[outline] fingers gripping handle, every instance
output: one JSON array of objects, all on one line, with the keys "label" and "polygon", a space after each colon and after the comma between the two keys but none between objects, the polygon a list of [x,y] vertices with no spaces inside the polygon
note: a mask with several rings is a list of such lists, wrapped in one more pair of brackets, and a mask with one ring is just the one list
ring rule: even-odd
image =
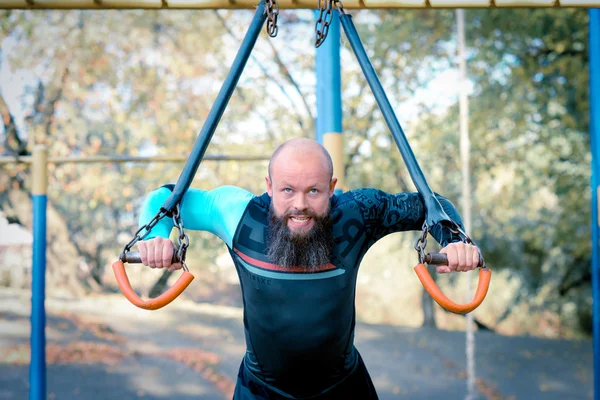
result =
[{"label": "fingers gripping handle", "polygon": [[[430,295],[440,306],[449,311],[459,314],[465,314],[470,312],[477,308],[483,301],[488,291],[492,273],[490,269],[486,267],[480,267],[479,280],[475,295],[472,301],[467,304],[459,304],[455,303],[445,296],[438,287],[429,273],[425,264],[419,264],[414,268],[418,277],[425,288]],[[447,260],[445,254],[434,254],[425,255],[425,262],[437,265],[447,265]]]},{"label": "fingers gripping handle", "polygon": [[[183,292],[189,285],[193,281],[194,277],[190,272],[184,271],[174,285],[164,293],[157,297],[149,300],[142,300],[135,292],[132,288],[126,273],[124,262],[118,259],[112,266],[117,282],[122,293],[131,303],[140,308],[148,310],[154,310],[159,309],[169,304]],[[139,256],[135,253],[128,253],[125,260],[131,262],[139,262]]]}]

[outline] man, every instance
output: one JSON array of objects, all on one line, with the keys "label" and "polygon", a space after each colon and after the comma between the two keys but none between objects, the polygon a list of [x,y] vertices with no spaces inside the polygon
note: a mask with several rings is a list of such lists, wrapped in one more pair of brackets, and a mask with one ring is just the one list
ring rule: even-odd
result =
[{"label": "man", "polygon": [[[355,312],[354,296],[359,263],[366,252],[377,240],[392,232],[421,229],[425,211],[417,193],[388,194],[374,189],[361,189],[334,196],[336,181],[330,156],[320,144],[308,139],[293,139],[280,146],[272,155],[266,180],[268,192],[258,197],[236,187],[222,187],[209,191],[189,189],[182,200],[181,215],[186,227],[197,230],[207,230],[217,235],[225,242],[234,261],[241,284],[244,306],[244,321],[247,349],[239,370],[234,399],[377,399],[376,392],[366,368],[354,344]],[[179,269],[181,265],[170,265],[175,246],[168,238],[173,223],[165,217],[152,231],[152,239],[139,243],[142,263],[153,268]],[[440,251],[448,255],[449,266],[437,267],[438,272],[467,271],[475,268],[479,259],[478,248],[460,242],[442,227],[434,227],[432,234],[444,248]],[[171,192],[164,186],[150,194],[143,207],[140,223],[145,224],[153,217]],[[441,204],[450,217],[460,223],[456,208],[447,200],[439,195]]]}]

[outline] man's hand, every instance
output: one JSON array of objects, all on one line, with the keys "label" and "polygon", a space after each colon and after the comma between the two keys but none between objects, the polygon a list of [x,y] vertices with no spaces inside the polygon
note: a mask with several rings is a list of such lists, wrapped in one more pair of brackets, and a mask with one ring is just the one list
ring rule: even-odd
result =
[{"label": "man's hand", "polygon": [[441,250],[440,253],[446,254],[448,259],[448,266],[436,266],[437,273],[448,273],[453,271],[462,272],[470,271],[476,268],[479,262],[479,250],[476,246],[460,242],[456,242],[448,245]]},{"label": "man's hand", "polygon": [[138,247],[141,259],[143,264],[152,268],[168,268],[169,272],[183,268],[181,263],[176,263],[172,264],[172,260],[176,245],[169,239],[158,237],[149,240],[138,242]]}]

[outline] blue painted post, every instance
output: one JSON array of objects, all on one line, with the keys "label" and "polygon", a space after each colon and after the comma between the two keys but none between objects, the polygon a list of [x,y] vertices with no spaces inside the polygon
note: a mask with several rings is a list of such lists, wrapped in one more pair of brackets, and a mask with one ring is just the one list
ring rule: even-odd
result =
[{"label": "blue painted post", "polygon": [[599,217],[600,185],[600,67],[600,9],[589,9],[589,66],[590,88],[590,148],[592,155],[592,172],[591,177],[592,199],[592,278],[593,300],[593,337],[594,359],[594,400],[600,400],[600,242],[600,221]]},{"label": "blue painted post", "polygon": [[318,142],[324,145],[331,155],[334,167],[334,176],[338,179],[336,192],[339,193],[344,190],[344,178],[342,132],[341,74],[340,68],[340,23],[338,11],[334,11],[326,40],[316,51],[317,118],[316,129],[316,137]]},{"label": "blue painted post", "polygon": [[47,149],[43,146],[36,146],[33,155],[32,178],[33,222],[33,248],[32,271],[32,285],[31,336],[30,340],[31,348],[31,356],[29,372],[30,377],[29,400],[46,400],[46,381],[45,330],[46,317],[45,312],[45,282],[46,260],[46,227],[47,189]]}]

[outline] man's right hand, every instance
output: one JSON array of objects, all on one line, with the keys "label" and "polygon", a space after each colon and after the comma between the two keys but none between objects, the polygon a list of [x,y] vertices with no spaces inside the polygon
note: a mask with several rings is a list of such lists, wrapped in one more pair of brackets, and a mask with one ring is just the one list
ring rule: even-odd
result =
[{"label": "man's right hand", "polygon": [[140,255],[143,264],[152,268],[168,268],[169,272],[183,268],[181,263],[176,263],[172,264],[173,255],[176,249],[176,245],[169,239],[158,237],[149,240],[138,242],[138,248]]}]

